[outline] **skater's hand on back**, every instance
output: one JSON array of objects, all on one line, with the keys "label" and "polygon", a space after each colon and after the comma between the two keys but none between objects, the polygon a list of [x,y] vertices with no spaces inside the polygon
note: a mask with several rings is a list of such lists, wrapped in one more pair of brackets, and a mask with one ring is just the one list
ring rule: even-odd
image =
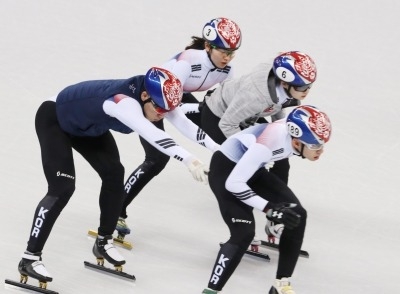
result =
[{"label": "skater's hand on back", "polygon": [[272,221],[283,224],[287,229],[293,229],[299,225],[301,216],[291,209],[298,205],[294,203],[278,203],[268,202],[264,210],[266,213],[266,218]]}]

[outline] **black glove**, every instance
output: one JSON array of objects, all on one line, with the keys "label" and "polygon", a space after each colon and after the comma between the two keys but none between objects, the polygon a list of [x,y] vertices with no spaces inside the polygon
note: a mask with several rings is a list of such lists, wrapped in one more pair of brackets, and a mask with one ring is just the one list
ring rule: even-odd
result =
[{"label": "black glove", "polygon": [[294,203],[274,203],[268,202],[265,209],[267,219],[271,221],[283,224],[287,229],[293,229],[299,225],[301,216],[293,211],[294,210],[290,209],[298,205]]},{"label": "black glove", "polygon": [[258,119],[260,117],[256,116],[251,116],[253,117],[250,117],[246,119],[241,122],[240,123],[239,125],[241,130],[242,130],[254,125]]}]

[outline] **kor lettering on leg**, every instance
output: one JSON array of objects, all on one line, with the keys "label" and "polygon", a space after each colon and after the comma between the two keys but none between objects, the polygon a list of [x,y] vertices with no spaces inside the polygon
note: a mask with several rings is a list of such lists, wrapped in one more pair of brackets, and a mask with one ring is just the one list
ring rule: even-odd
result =
[{"label": "kor lettering on leg", "polygon": [[138,169],[135,173],[131,175],[131,176],[126,183],[124,188],[126,193],[129,193],[130,190],[135,183],[139,178],[141,174],[144,174],[144,170],[143,172],[142,169]]},{"label": "kor lettering on leg", "polygon": [[229,258],[226,258],[222,253],[218,261],[218,263],[215,268],[212,276],[210,280],[210,282],[214,284],[215,285],[217,284],[222,274],[226,267],[226,262],[229,261]]},{"label": "kor lettering on leg", "polygon": [[37,238],[40,232],[40,228],[41,228],[45,219],[45,215],[48,211],[49,210],[42,207],[40,207],[40,209],[36,218],[34,222],[34,227],[32,231],[31,236],[33,236]]}]

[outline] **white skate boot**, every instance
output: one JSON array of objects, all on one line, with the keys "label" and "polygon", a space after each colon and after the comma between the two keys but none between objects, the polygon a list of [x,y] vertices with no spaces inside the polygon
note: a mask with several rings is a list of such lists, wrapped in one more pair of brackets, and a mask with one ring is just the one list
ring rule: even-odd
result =
[{"label": "white skate boot", "polygon": [[288,278],[282,278],[280,279],[276,279],[275,281],[275,285],[270,288],[269,294],[296,294],[294,290],[293,290],[289,281]]},{"label": "white skate boot", "polygon": [[41,252],[37,253],[31,253],[27,251],[22,255],[22,258],[18,265],[18,269],[20,273],[21,277],[20,283],[26,283],[28,276],[38,280],[41,288],[46,288],[47,282],[52,282],[52,277],[50,273],[46,269],[44,265],[41,260]]},{"label": "white skate boot", "polygon": [[284,226],[283,224],[275,223],[273,221],[267,220],[266,226],[265,227],[265,231],[267,235],[268,242],[271,243],[275,244],[279,244],[279,242]]},{"label": "white skate boot", "polygon": [[107,235],[105,236],[98,236],[93,247],[93,253],[97,259],[97,261],[99,265],[103,265],[104,263],[104,259],[105,259],[116,267],[121,266],[126,262],[115,247],[114,247],[113,243],[113,239],[112,235]]}]

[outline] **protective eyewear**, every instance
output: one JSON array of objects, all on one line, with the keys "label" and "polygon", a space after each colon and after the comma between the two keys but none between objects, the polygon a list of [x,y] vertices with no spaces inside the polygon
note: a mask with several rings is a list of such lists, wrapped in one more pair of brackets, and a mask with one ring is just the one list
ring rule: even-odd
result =
[{"label": "protective eyewear", "polygon": [[155,111],[159,114],[164,114],[168,112],[169,111],[165,109],[160,107],[161,106],[159,106],[151,99],[150,101]]},{"label": "protective eyewear", "polygon": [[305,92],[312,87],[312,83],[307,85],[301,86],[293,86],[294,90],[298,92]]},{"label": "protective eyewear", "polygon": [[308,149],[313,150],[321,150],[324,146],[324,144],[308,144],[306,143],[301,141],[301,143],[305,145]]},{"label": "protective eyewear", "polygon": [[216,50],[221,53],[227,56],[228,57],[234,57],[235,53],[235,50],[225,49],[217,47],[214,45],[210,44],[211,48]]}]

